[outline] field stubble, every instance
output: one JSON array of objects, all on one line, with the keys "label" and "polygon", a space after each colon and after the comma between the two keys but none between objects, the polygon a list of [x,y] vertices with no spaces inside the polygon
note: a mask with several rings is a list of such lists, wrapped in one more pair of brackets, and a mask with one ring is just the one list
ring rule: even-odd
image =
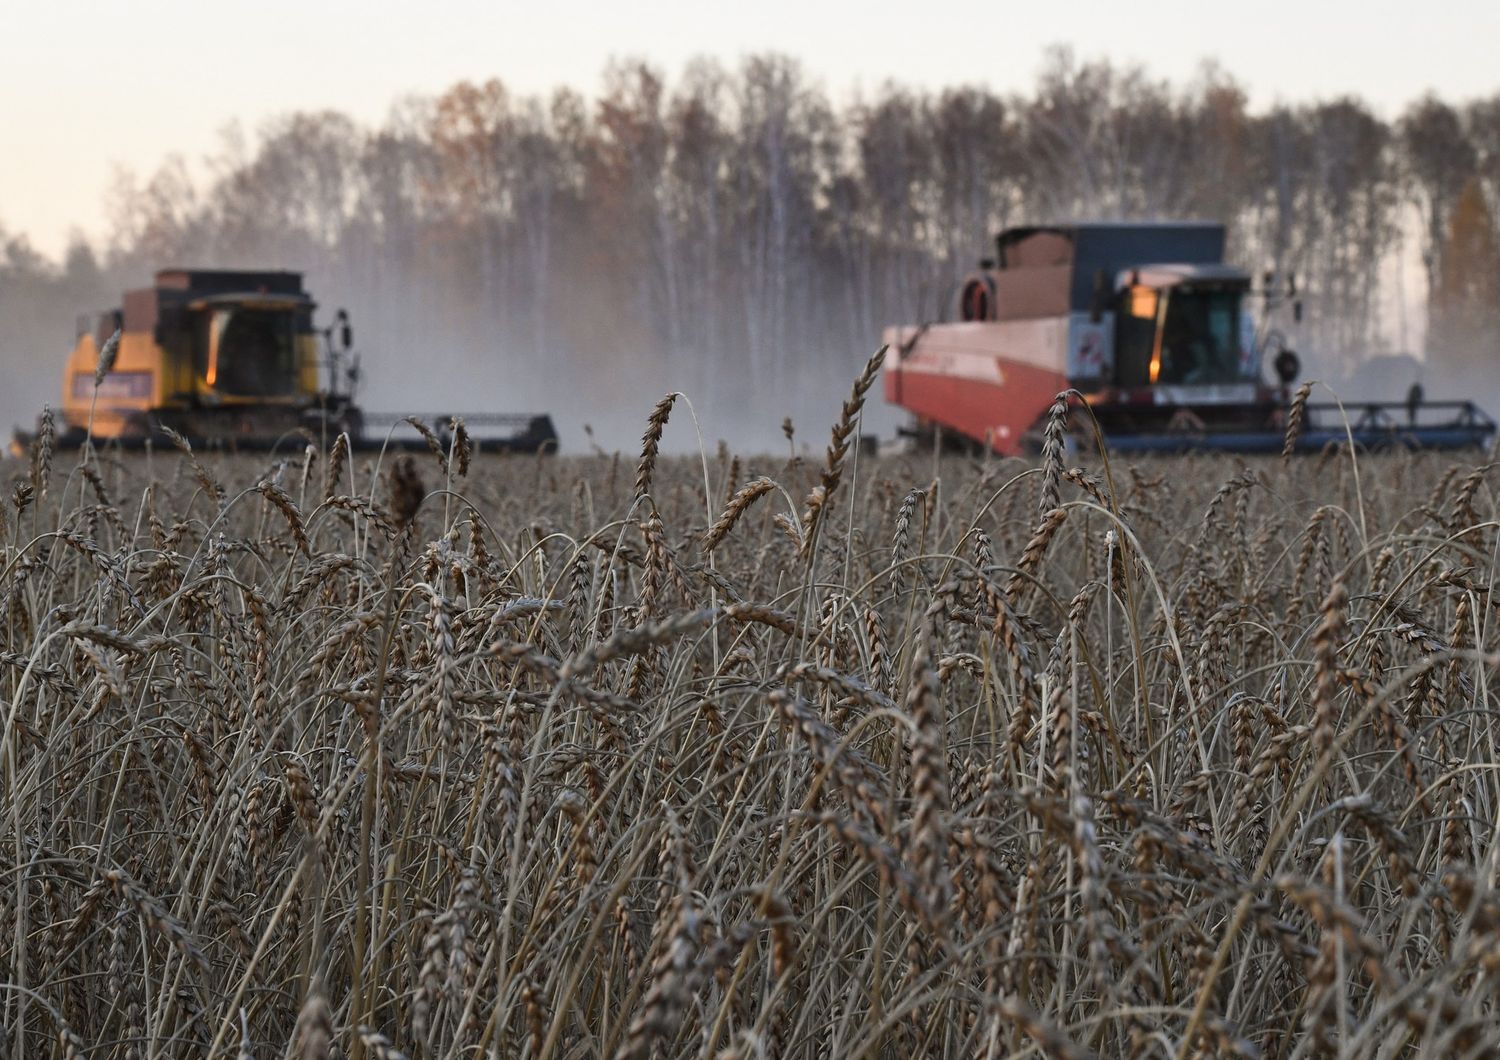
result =
[{"label": "field stubble", "polygon": [[498,458],[456,452],[375,460],[313,449],[283,458],[45,453],[9,465],[0,557],[0,926],[0,1052],[16,1056],[717,1057],[1490,1055],[1500,1044],[1500,895],[1496,895],[1495,534],[1491,463],[1411,454],[1070,464],[1056,435],[1034,461],[866,457],[851,445],[871,368],[840,415],[827,456],[657,458],[674,402],[653,409],[641,457]]}]

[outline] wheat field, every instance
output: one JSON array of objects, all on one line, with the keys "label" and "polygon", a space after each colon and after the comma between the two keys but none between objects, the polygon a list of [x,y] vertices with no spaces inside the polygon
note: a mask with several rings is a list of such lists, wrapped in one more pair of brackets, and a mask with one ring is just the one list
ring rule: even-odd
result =
[{"label": "wheat field", "polygon": [[0,564],[0,1054],[18,1057],[889,1057],[1482,1056],[1500,1052],[1500,894],[1496,894],[1495,497],[1486,456],[1337,452],[1289,460],[1199,456],[1134,464],[1064,445],[1058,417],[1039,461],[869,454],[854,445],[873,360],[823,442],[791,429],[782,455],[658,455],[665,432],[690,445],[694,430],[680,398],[650,409],[641,454],[501,458],[469,453],[464,437],[417,458],[296,444],[277,454],[50,452],[6,464]]}]

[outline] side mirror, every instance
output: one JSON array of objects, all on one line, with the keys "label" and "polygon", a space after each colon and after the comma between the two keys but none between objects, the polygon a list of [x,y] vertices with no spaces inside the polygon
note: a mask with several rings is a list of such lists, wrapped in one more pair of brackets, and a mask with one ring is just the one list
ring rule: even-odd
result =
[{"label": "side mirror", "polygon": [[1292,349],[1283,347],[1274,360],[1273,367],[1282,385],[1286,386],[1291,384],[1297,377],[1300,371],[1300,360]]}]

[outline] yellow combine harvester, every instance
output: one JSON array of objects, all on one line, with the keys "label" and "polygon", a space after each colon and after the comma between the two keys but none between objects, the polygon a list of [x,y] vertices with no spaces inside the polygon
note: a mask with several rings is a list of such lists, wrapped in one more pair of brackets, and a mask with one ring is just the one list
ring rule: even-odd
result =
[{"label": "yellow combine harvester", "polygon": [[[319,330],[313,324],[315,302],[303,288],[300,272],[168,269],[157,272],[154,286],[126,292],[121,307],[83,319],[65,371],[59,446],[80,445],[86,438],[129,446],[162,439],[164,427],[198,444],[254,448],[272,447],[297,434],[321,442],[346,431],[355,447],[425,445],[401,420],[408,414],[366,414],[352,400],[359,373],[347,314],[339,309],[332,326]],[[549,416],[474,413],[461,416],[483,448],[525,451],[555,449],[558,440]],[[99,373],[100,355],[117,331],[119,338],[112,364]],[[412,414],[442,430],[455,416]],[[391,428],[367,440],[366,424],[384,421]],[[31,437],[18,431],[14,446],[26,446]]]}]

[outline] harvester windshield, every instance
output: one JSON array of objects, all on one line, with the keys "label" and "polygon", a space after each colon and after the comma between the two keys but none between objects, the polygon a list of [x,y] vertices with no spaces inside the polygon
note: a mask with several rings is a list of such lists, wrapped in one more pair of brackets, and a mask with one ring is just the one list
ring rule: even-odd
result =
[{"label": "harvester windshield", "polygon": [[1244,357],[1240,345],[1241,294],[1237,291],[1177,288],[1167,291],[1158,355],[1152,365],[1151,378],[1153,383],[1182,384],[1219,384],[1244,381]]},{"label": "harvester windshield", "polygon": [[1247,358],[1241,344],[1239,317],[1241,310],[1241,292],[1222,289],[1196,289],[1181,286],[1164,291],[1164,310],[1157,350],[1151,364],[1151,381],[1191,385],[1254,381],[1254,375],[1247,376]]},{"label": "harvester windshield", "polygon": [[206,386],[222,394],[250,397],[287,395],[294,392],[297,384],[296,313],[293,309],[233,306],[213,309],[203,316],[203,333],[196,347],[198,373]]},{"label": "harvester windshield", "polygon": [[1228,286],[1198,287],[1182,284],[1160,288],[1139,284],[1127,288],[1122,295],[1122,307],[1117,326],[1117,383],[1122,386],[1254,383],[1259,369],[1247,350],[1241,320],[1243,291]]}]

